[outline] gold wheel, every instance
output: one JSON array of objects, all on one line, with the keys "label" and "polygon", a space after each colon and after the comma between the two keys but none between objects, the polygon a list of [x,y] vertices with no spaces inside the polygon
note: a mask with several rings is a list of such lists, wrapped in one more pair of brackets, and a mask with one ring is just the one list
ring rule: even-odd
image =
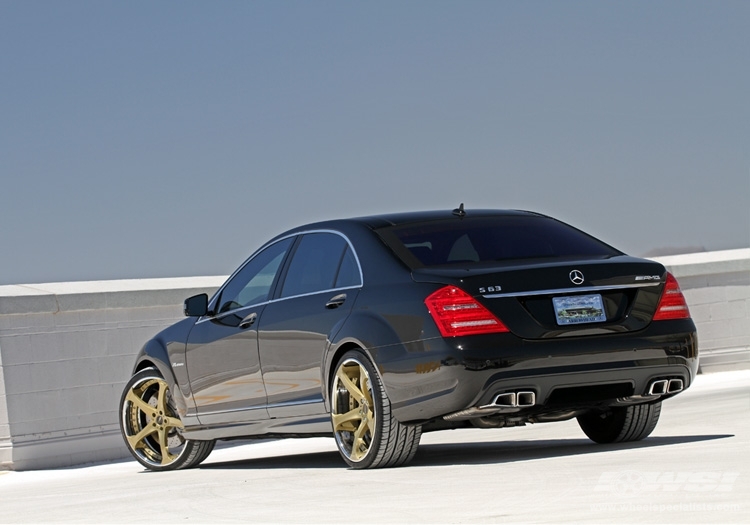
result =
[{"label": "gold wheel", "polygon": [[394,416],[387,393],[377,369],[363,352],[357,349],[349,351],[341,357],[333,375],[330,398],[332,425],[337,447],[343,459],[353,469],[363,469],[401,466],[409,462],[416,453],[421,435],[421,425],[404,425]]},{"label": "gold wheel", "polygon": [[353,463],[361,462],[370,452],[376,430],[376,414],[373,398],[372,386],[370,376],[364,365],[356,359],[351,358],[342,362],[337,369],[335,378],[333,382],[331,402],[333,407],[331,413],[334,433],[339,449],[343,455]]},{"label": "gold wheel", "polygon": [[135,458],[145,466],[155,470],[162,470],[180,467],[176,462],[186,453],[186,442],[180,431],[185,427],[170,405],[171,398],[168,384],[152,370],[147,370],[135,375],[126,387],[121,405],[122,409],[122,431],[127,444]]}]

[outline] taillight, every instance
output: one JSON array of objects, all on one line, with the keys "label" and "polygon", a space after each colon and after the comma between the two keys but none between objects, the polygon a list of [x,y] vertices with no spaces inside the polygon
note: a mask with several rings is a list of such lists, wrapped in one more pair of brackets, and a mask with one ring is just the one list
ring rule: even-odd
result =
[{"label": "taillight", "polygon": [[488,310],[466,292],[454,286],[446,286],[433,293],[425,299],[425,303],[431,315],[435,321],[443,337],[450,337],[503,332],[509,332],[508,328]]},{"label": "taillight", "polygon": [[671,273],[667,273],[666,283],[663,291],[653,319],[655,321],[662,320],[690,318],[690,313],[685,299],[680,289],[677,281]]}]

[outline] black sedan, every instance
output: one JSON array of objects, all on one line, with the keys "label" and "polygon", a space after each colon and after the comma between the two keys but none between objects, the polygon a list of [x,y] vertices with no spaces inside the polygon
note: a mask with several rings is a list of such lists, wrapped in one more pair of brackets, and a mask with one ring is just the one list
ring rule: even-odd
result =
[{"label": "black sedan", "polygon": [[352,468],[392,467],[408,463],[415,455],[422,432],[460,427],[497,428],[577,418],[584,433],[598,444],[645,439],[657,425],[662,401],[691,386],[698,367],[696,330],[676,280],[657,262],[630,257],[581,231],[549,217],[528,211],[454,210],[397,214],[321,222],[296,228],[277,236],[254,253],[210,299],[204,293],[185,300],[186,318],[156,335],[141,350],[120,402],[120,425],[125,442],[135,458],[151,471],[195,467],[208,456],[218,439],[333,436],[344,461]]}]

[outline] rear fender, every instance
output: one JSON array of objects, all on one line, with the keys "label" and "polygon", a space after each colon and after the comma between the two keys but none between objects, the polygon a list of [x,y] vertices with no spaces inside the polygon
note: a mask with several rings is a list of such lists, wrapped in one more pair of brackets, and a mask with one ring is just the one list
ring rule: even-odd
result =
[{"label": "rear fender", "polygon": [[343,354],[352,349],[361,350],[375,366],[380,376],[387,394],[392,403],[397,404],[403,401],[403,391],[399,386],[404,375],[413,373],[428,356],[425,343],[430,340],[419,339],[409,342],[404,342],[389,321],[371,311],[360,311],[352,314],[337,335],[335,341],[331,344],[323,362],[322,373],[323,396],[327,410],[330,410],[330,388],[337,363]]}]

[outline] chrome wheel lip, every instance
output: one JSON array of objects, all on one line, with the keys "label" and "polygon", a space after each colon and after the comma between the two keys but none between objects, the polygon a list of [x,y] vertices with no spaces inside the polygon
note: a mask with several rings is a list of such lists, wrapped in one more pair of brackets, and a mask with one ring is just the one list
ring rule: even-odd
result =
[{"label": "chrome wheel lip", "polygon": [[[368,458],[373,450],[374,429],[377,422],[377,415],[374,405],[372,381],[370,374],[362,362],[354,357],[350,357],[340,363],[336,368],[331,389],[331,412],[333,431],[337,446],[340,452],[352,463],[360,463]],[[343,434],[353,434],[350,432],[337,430],[334,420],[335,415],[346,413],[348,411],[337,412],[338,394],[340,386],[339,372],[342,368],[353,365],[357,365],[361,378],[362,374],[367,380],[370,402],[365,399],[356,402],[357,408],[362,415],[366,417],[362,411],[363,407],[369,409],[367,412],[372,414],[371,421],[372,430],[369,436],[369,444],[366,451],[360,455],[354,454],[354,442],[344,439]]]},{"label": "chrome wheel lip", "polygon": [[[168,467],[178,461],[187,450],[186,441],[179,434],[178,427],[168,424],[170,420],[181,422],[165,398],[165,408],[170,409],[171,415],[166,413],[158,416],[161,421],[153,420],[139,407],[135,407],[125,394],[121,409],[121,422],[126,443],[131,452],[146,466],[157,469]],[[155,399],[155,395],[147,396],[136,392],[142,388],[149,388],[144,383],[155,382],[157,386],[156,401],[158,405],[158,388],[166,388],[165,396],[169,394],[168,385],[162,377],[155,374],[142,378],[128,387],[127,393],[131,393],[149,405]],[[167,433],[166,440],[166,450],[172,459],[165,462],[157,430],[145,435],[138,442],[144,442],[144,447],[133,447],[128,439],[137,436],[152,420],[156,426],[163,426]],[[161,457],[161,462],[147,452],[146,447],[155,456]],[[138,419],[137,428],[133,428],[133,421]],[[157,406],[152,405],[156,411]],[[175,449],[175,453],[170,452]]]}]

